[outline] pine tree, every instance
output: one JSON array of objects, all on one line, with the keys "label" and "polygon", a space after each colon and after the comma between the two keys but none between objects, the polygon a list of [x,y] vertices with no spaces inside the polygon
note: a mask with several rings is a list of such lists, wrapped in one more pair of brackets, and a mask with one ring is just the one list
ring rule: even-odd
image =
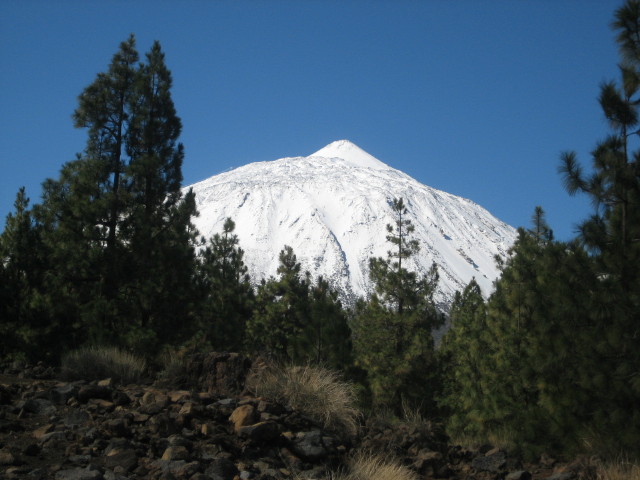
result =
[{"label": "pine tree", "polygon": [[387,239],[395,248],[389,251],[386,259],[373,257],[370,261],[370,278],[374,286],[375,292],[368,301],[360,300],[356,306],[356,312],[352,321],[354,357],[357,365],[366,371],[374,405],[399,407],[400,399],[430,408],[434,393],[433,388],[434,360],[432,330],[441,325],[442,317],[435,305],[433,297],[438,279],[435,264],[427,276],[421,277],[406,268],[406,260],[419,251],[418,242],[409,237],[414,228],[407,217],[408,211],[402,199],[394,199],[391,204],[395,217],[395,226],[387,224]]},{"label": "pine tree", "polygon": [[541,206],[537,206],[534,211],[532,218],[532,228],[528,230],[530,234],[533,235],[536,240],[541,243],[548,242],[553,240],[553,232],[546,221],[544,212]]},{"label": "pine tree", "polygon": [[309,318],[309,277],[301,275],[301,266],[291,246],[285,246],[279,255],[280,264],[277,270],[278,277],[265,280],[258,286],[256,297],[256,306],[252,317],[247,325],[248,347],[253,350],[266,351],[286,360],[297,360],[297,354],[295,344]]},{"label": "pine tree", "polygon": [[551,448],[570,453],[581,448],[581,443],[594,429],[603,426],[594,418],[609,409],[607,382],[602,374],[602,357],[594,347],[596,341],[603,333],[597,322],[597,300],[593,299],[600,282],[591,257],[575,242],[566,243],[549,240],[539,227],[546,224],[543,211],[539,207],[534,215],[534,227],[529,230],[521,229],[506,261],[500,262],[501,276],[496,282],[494,291],[485,306],[478,290],[471,285],[462,294],[458,294],[451,311],[452,327],[443,340],[442,354],[445,365],[445,389],[442,402],[450,411],[449,425],[451,433],[471,435],[479,439],[507,437],[525,453],[536,455]]},{"label": "pine tree", "polygon": [[128,260],[124,255],[125,245],[118,236],[128,203],[125,171],[124,144],[131,117],[130,101],[137,72],[138,55],[135,49],[135,41],[132,35],[127,41],[121,43],[118,52],[114,55],[107,72],[98,74],[97,79],[80,94],[78,107],[73,114],[75,127],[87,129],[88,136],[85,151],[63,166],[57,180],[49,179],[43,183],[43,203],[34,208],[37,219],[43,224],[43,239],[51,267],[49,276],[48,295],[52,304],[60,305],[61,314],[66,315],[74,330],[83,333],[73,342],[82,342],[88,338],[98,341],[112,341],[122,316],[119,283]]},{"label": "pine tree", "polygon": [[342,305],[337,293],[323,277],[319,277],[310,287],[309,298],[309,317],[303,326],[300,337],[296,339],[296,358],[301,362],[316,364],[343,371],[349,369],[352,364],[351,332],[347,320],[347,314]]},{"label": "pine tree", "polygon": [[[0,360],[9,359],[38,360],[42,358],[42,346],[46,344],[54,345],[60,332],[54,323],[48,321],[47,308],[43,301],[42,294],[45,281],[45,260],[40,234],[40,227],[35,221],[29,206],[29,200],[23,186],[17,193],[14,205],[15,211],[7,216],[5,227],[0,237],[0,349],[1,353]],[[49,360],[54,359],[54,355],[50,355]]]},{"label": "pine tree", "polygon": [[104,245],[104,262],[100,270],[103,294],[109,302],[116,297],[122,265],[117,236],[121,220],[129,202],[127,198],[128,183],[123,177],[126,166],[124,156],[125,140],[132,118],[131,106],[134,87],[138,74],[137,67],[138,57],[134,36],[130,35],[128,39],[120,44],[120,49],[114,56],[107,72],[98,74],[96,80],[79,95],[79,104],[73,115],[75,128],[87,128],[88,138],[84,155],[68,166],[69,173],[63,169],[60,182],[63,188],[71,186],[70,198],[62,198],[63,202],[79,203],[78,207],[87,210],[88,217],[79,212],[76,217],[80,228],[85,228],[87,222],[93,221],[98,230],[94,233]]},{"label": "pine tree", "polygon": [[370,276],[374,283],[377,294],[381,297],[383,302],[394,306],[399,315],[403,313],[405,302],[415,302],[414,295],[418,288],[416,274],[403,267],[403,262],[419,252],[419,242],[415,239],[409,239],[414,230],[411,220],[407,218],[408,212],[402,197],[391,201],[393,212],[395,216],[394,225],[388,224],[386,228],[388,233],[386,239],[394,248],[387,252],[387,259],[375,258],[370,259]]},{"label": "pine tree", "polygon": [[534,236],[521,230],[511,258],[504,266],[502,275],[488,304],[488,323],[493,341],[490,371],[496,380],[500,378],[507,380],[492,392],[493,402],[486,410],[494,423],[508,426],[522,445],[530,445],[532,449],[543,449],[551,444],[555,448],[568,450],[577,448],[594,410],[602,407],[600,393],[593,389],[590,380],[597,372],[597,359],[593,351],[593,340],[597,334],[591,319],[593,315],[592,295],[598,285],[592,261],[583,249],[574,243],[552,242],[542,243]]},{"label": "pine tree", "polygon": [[[632,428],[640,424],[640,412],[633,405],[640,404],[640,265],[640,151],[632,149],[640,134],[639,114],[640,96],[640,1],[628,0],[616,13],[612,26],[616,32],[621,60],[619,67],[621,80],[602,83],[600,90],[599,102],[611,131],[608,137],[598,143],[592,152],[592,173],[586,175],[574,152],[563,153],[560,169],[568,194],[584,193],[590,198],[595,208],[593,214],[579,225],[579,240],[592,253],[600,281],[592,295],[593,307],[593,320],[596,325],[592,346],[599,357],[601,370],[594,379],[593,387],[607,388],[608,392],[596,414],[603,437],[614,432],[623,445],[640,444],[640,428]],[[606,376],[608,381],[595,381]]]},{"label": "pine tree", "polygon": [[[80,335],[74,342],[118,343],[149,353],[158,349],[165,342],[179,342],[191,333],[189,329],[194,312],[195,232],[190,219],[196,212],[194,195],[190,192],[183,196],[180,189],[183,148],[177,141],[181,128],[170,93],[171,75],[164,63],[164,56],[157,41],[146,56],[146,63],[139,64],[133,35],[114,54],[107,72],[98,74],[96,80],[82,92],[74,117],[75,127],[88,129],[86,149],[74,160],[63,165],[58,180],[49,179],[43,185],[43,203],[35,209],[37,219],[43,224],[43,239],[52,268],[49,274],[48,298],[59,308]],[[176,321],[183,327],[175,329]]]},{"label": "pine tree", "polygon": [[[637,320],[640,316],[640,210],[638,204],[640,197],[639,152],[631,152],[632,141],[639,134],[638,117],[640,78],[640,1],[630,0],[617,11],[613,26],[617,30],[622,59],[620,83],[609,82],[602,84],[599,102],[613,132],[592,151],[593,173],[586,175],[573,152],[563,154],[560,170],[569,194],[586,193],[596,207],[593,215],[580,224],[577,242],[555,242],[541,209],[536,209],[531,230],[522,229],[508,259],[500,264],[502,273],[487,304],[485,334],[474,332],[463,335],[464,329],[455,326],[445,341],[452,361],[444,401],[452,410],[452,426],[460,431],[475,432],[482,436],[507,434],[520,447],[534,454],[550,449],[569,451],[583,448],[585,442],[590,443],[599,455],[624,450],[637,453],[640,442],[640,369],[640,338]],[[482,346],[485,355],[480,360],[481,376],[478,384],[464,353],[471,345]],[[473,308],[474,299],[460,296],[455,315]],[[479,398],[475,386],[486,387]]]},{"label": "pine tree", "polygon": [[479,409],[491,388],[486,383],[487,362],[486,361],[490,343],[487,337],[487,313],[484,299],[478,283],[473,279],[465,288],[462,293],[456,292],[449,314],[450,328],[444,336],[438,354],[444,366],[445,364],[443,392],[440,403],[447,408],[449,415],[449,432],[457,435],[480,436]]},{"label": "pine tree", "polygon": [[[127,294],[134,317],[138,320],[139,335],[150,337],[146,342],[164,343],[176,339],[175,321],[179,321],[186,327],[194,313],[193,279],[195,270],[195,249],[196,231],[190,220],[196,211],[194,194],[190,191],[183,197],[181,189],[184,148],[178,141],[182,126],[170,94],[172,79],[164,61],[164,56],[159,43],[155,42],[137,73],[131,98],[131,118],[126,137],[126,151],[130,159],[125,172],[128,181],[131,206],[125,219],[122,233],[126,241],[131,261],[128,265],[129,288]],[[189,335],[188,329],[182,328],[182,340]],[[127,342],[138,342],[134,337]]]},{"label": "pine tree", "polygon": [[246,323],[251,316],[254,300],[254,294],[243,258],[244,252],[239,246],[238,236],[234,233],[235,223],[228,217],[223,226],[222,234],[215,234],[209,241],[206,247],[199,254],[201,280],[205,298],[200,315],[200,328],[205,337],[205,342],[217,351],[241,351],[244,347]]}]

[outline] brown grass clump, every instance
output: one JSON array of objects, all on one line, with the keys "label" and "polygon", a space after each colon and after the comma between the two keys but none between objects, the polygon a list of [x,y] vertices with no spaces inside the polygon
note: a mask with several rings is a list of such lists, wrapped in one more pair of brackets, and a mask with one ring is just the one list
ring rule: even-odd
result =
[{"label": "brown grass clump", "polygon": [[184,354],[178,351],[167,351],[162,356],[160,362],[162,365],[162,370],[158,373],[156,383],[160,387],[180,389],[190,387],[193,380],[187,366],[187,360]]},{"label": "brown grass clump", "polygon": [[146,369],[146,361],[128,352],[112,347],[98,346],[100,347],[86,347],[70,352],[63,357],[61,367],[62,377],[71,380],[85,380],[89,381],[110,378],[117,383],[126,384],[139,382]]},{"label": "brown grass clump", "polygon": [[354,457],[349,463],[349,470],[345,473],[339,473],[331,476],[329,480],[418,480],[418,475],[408,468],[402,465],[398,461],[385,457],[361,452]]},{"label": "brown grass clump", "polygon": [[257,396],[261,396],[289,405],[296,410],[308,416],[328,429],[342,434],[353,435],[357,433],[358,427],[358,420],[361,414],[355,406],[356,396],[352,383],[341,380],[338,373],[324,368],[306,365],[281,367],[267,366],[256,373],[249,386]]},{"label": "brown grass clump", "polygon": [[597,480],[640,480],[640,464],[627,460],[619,460],[617,461],[608,462],[601,465],[597,468]]}]

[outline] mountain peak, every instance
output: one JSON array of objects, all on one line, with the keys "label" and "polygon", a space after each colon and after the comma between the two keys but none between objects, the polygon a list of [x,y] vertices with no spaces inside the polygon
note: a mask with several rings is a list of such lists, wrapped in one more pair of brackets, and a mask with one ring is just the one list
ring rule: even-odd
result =
[{"label": "mountain peak", "polygon": [[373,292],[369,274],[370,257],[385,257],[388,250],[387,226],[397,220],[388,200],[402,197],[414,226],[414,238],[420,242],[421,253],[408,261],[407,267],[420,276],[428,274],[434,262],[438,265],[439,282],[435,300],[445,307],[474,277],[486,295],[491,291],[493,282],[501,274],[495,262],[496,255],[504,257],[516,238],[516,231],[471,201],[426,186],[398,170],[386,165],[347,140],[341,140],[330,144],[308,157],[297,156],[253,163],[212,177],[185,189],[193,188],[200,215],[192,221],[206,239],[221,231],[226,218],[233,217],[249,274],[254,282],[277,275],[279,253],[286,244],[293,248],[303,271],[308,271],[315,280],[321,276],[340,292],[342,301],[348,303]]},{"label": "mountain peak", "polygon": [[352,165],[357,167],[370,168],[380,170],[387,170],[391,168],[348,140],[339,140],[331,143],[309,156],[310,157],[318,157],[330,159],[333,158],[339,158]]}]

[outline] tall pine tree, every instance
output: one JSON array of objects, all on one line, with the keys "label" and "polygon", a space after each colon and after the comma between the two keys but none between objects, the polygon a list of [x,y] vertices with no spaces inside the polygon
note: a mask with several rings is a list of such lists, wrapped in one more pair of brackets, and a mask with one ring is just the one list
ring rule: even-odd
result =
[{"label": "tall pine tree", "polygon": [[486,338],[488,334],[486,305],[481,290],[474,278],[462,292],[456,292],[449,314],[450,328],[444,336],[438,353],[443,367],[443,391],[440,399],[448,414],[449,432],[458,435],[475,436],[481,434],[481,406],[491,387],[486,383],[487,361],[490,339]]},{"label": "tall pine tree", "polygon": [[240,351],[244,348],[246,324],[251,315],[254,302],[254,294],[243,258],[244,252],[239,246],[238,236],[234,233],[235,223],[228,217],[223,226],[223,231],[214,235],[199,255],[200,282],[204,297],[199,317],[200,329],[204,336],[204,343],[217,351]]},{"label": "tall pine tree", "polygon": [[128,342],[135,343],[141,340],[152,343],[145,348],[152,349],[155,342],[164,343],[177,338],[185,339],[190,332],[185,327],[181,335],[177,335],[176,322],[188,325],[194,316],[194,285],[196,232],[190,218],[196,214],[195,198],[191,190],[183,197],[181,189],[184,148],[178,141],[182,126],[171,97],[172,76],[166,66],[159,42],[155,42],[146,57],[146,62],[139,67],[131,98],[131,118],[126,137],[126,150],[129,160],[125,171],[131,203],[123,223],[122,235],[126,241],[129,256],[126,297],[137,324]]},{"label": "tall pine tree", "polygon": [[[5,227],[0,237],[0,350],[0,360],[17,359],[34,361],[42,358],[43,345],[53,347],[64,333],[61,328],[49,319],[49,308],[43,296],[43,291],[46,282],[45,273],[46,260],[41,239],[40,227],[34,220],[24,186],[17,193],[14,205],[15,211],[7,216]],[[55,357],[50,354],[49,361]],[[51,347],[43,351],[52,351]]]},{"label": "tall pine tree", "polygon": [[371,258],[369,275],[375,290],[370,299],[358,301],[352,323],[354,356],[357,365],[366,371],[374,405],[400,407],[400,399],[429,409],[434,399],[434,379],[435,369],[432,330],[441,325],[443,316],[438,312],[433,298],[438,279],[437,271],[434,265],[429,273],[422,277],[406,268],[406,260],[419,251],[419,245],[411,236],[413,226],[407,217],[408,211],[402,199],[395,199],[391,202],[395,223],[387,226],[387,239],[393,248],[388,252],[387,258]]},{"label": "tall pine tree", "polygon": [[[621,433],[633,431],[620,423],[613,428],[618,391],[616,379],[609,372],[611,352],[602,347],[609,342],[609,333],[601,320],[606,311],[601,302],[601,280],[593,258],[576,242],[555,242],[539,232],[548,231],[542,210],[536,209],[533,229],[519,229],[519,236],[506,261],[500,262],[501,274],[486,305],[471,285],[457,297],[451,312],[452,327],[443,340],[442,352],[445,362],[445,389],[442,402],[450,411],[450,433],[476,436],[477,440],[508,439],[525,453],[534,455],[549,449],[574,453],[584,447],[584,442],[597,443],[600,453],[606,453],[605,447],[618,448],[625,445]],[[626,414],[633,415],[633,408]]]},{"label": "tall pine tree", "polygon": [[321,276],[310,285],[309,296],[309,315],[304,325],[300,335],[295,342],[296,358],[298,362],[304,362],[328,367],[337,370],[348,370],[352,364],[352,356],[351,331],[348,325],[347,314],[338,297],[337,291],[330,286],[329,282]]},{"label": "tall pine tree", "polygon": [[247,325],[248,347],[254,351],[265,351],[273,354],[282,359],[295,361],[297,356],[295,345],[309,317],[309,280],[308,275],[301,275],[301,266],[291,246],[285,246],[279,255],[280,264],[277,270],[278,277],[262,281],[257,290],[256,297],[256,303],[253,315]]},{"label": "tall pine tree", "polygon": [[125,167],[124,141],[130,120],[130,101],[136,77],[138,57],[133,36],[122,42],[107,71],[98,75],[95,81],[80,94],[78,107],[73,115],[75,127],[87,129],[88,135],[85,151],[63,166],[57,180],[49,179],[43,183],[43,203],[35,208],[36,217],[43,225],[43,239],[47,249],[50,266],[48,295],[67,317],[74,331],[81,332],[75,343],[83,341],[82,335],[91,337],[96,341],[112,340],[113,334],[118,328],[117,319],[122,317],[119,304],[119,280],[123,275],[122,267],[127,264],[123,254],[124,247],[118,236],[127,206],[126,182],[123,176]]},{"label": "tall pine tree", "polygon": [[[80,334],[76,342],[118,343],[149,352],[156,350],[162,343],[178,341],[189,333],[187,326],[194,310],[192,297],[195,266],[195,232],[190,219],[196,212],[193,194],[181,195],[183,148],[177,141],[182,127],[170,96],[171,76],[164,63],[164,56],[157,41],[146,57],[146,62],[139,65],[134,36],[121,44],[107,71],[97,75],[96,80],[82,92],[74,117],[75,127],[88,129],[86,149],[74,160],[64,165],[57,180],[48,179],[43,185],[43,203],[36,208],[37,217],[43,226],[43,239],[50,264],[48,295],[64,312],[74,330]],[[184,328],[175,329],[176,321]]]},{"label": "tall pine tree", "polygon": [[609,407],[598,411],[598,420],[604,436],[615,430],[622,443],[639,445],[640,429],[629,428],[640,423],[640,412],[636,407],[640,402],[640,275],[640,151],[632,149],[640,134],[639,112],[640,98],[640,1],[629,0],[616,11],[612,26],[616,32],[621,60],[619,67],[620,80],[602,83],[600,90],[599,102],[610,129],[608,137],[598,143],[592,152],[592,172],[586,175],[574,152],[563,153],[560,169],[567,191],[571,194],[582,193],[587,195],[595,207],[594,213],[579,225],[579,240],[593,254],[600,282],[592,297],[595,303],[593,310],[599,333],[594,339],[594,348],[607,381],[601,385],[609,391],[604,402]]}]

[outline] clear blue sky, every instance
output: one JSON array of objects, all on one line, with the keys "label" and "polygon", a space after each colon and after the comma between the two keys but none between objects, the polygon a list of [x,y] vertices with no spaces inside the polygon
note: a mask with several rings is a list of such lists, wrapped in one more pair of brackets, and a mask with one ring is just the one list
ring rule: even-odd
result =
[{"label": "clear blue sky", "polygon": [[183,169],[185,185],[247,163],[308,154],[337,139],[348,139],[386,163],[405,172],[425,184],[473,200],[512,226],[528,226],[534,207],[541,204],[558,239],[571,238],[576,223],[591,211],[586,199],[567,196],[556,171],[561,151],[576,150],[585,166],[590,167],[589,151],[608,131],[596,99],[601,81],[617,78],[617,53],[609,23],[622,0],[441,0],[305,1],[265,0],[95,1],[5,0],[0,2],[0,215],[2,227],[20,186],[25,185],[33,203],[39,201],[41,181],[58,175],[60,166],[85,148],[85,131],[73,129],[71,118],[79,93],[108,65],[120,42],[134,32],[142,55],[157,38],[161,43],[174,78],[173,98],[182,121],[186,157]]}]

